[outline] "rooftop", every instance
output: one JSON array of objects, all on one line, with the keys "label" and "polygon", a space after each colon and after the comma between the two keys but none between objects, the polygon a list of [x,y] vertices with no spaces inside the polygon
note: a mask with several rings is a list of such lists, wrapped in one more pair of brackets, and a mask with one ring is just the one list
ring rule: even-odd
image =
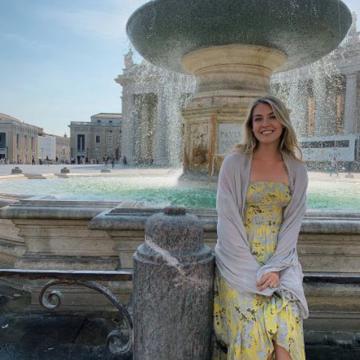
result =
[{"label": "rooftop", "polygon": [[38,131],[42,133],[43,131],[43,129],[35,125],[29,124],[22,121],[16,118],[6,114],[2,113],[0,113],[0,121],[14,123],[19,125],[26,126],[38,129]]},{"label": "rooftop", "polygon": [[0,121],[15,121],[21,123],[23,123],[18,119],[16,118],[6,114],[2,113],[0,113]]}]

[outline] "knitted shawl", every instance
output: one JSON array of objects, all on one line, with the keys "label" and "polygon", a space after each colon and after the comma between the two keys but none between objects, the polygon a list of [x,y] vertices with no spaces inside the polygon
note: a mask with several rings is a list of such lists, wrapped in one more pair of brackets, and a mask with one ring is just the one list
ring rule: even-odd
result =
[{"label": "knitted shawl", "polygon": [[[284,290],[291,294],[299,301],[302,318],[307,318],[309,313],[302,284],[303,276],[301,264],[299,263],[297,251],[297,241],[302,221],[306,208],[306,192],[308,181],[307,172],[303,163],[284,153],[282,154],[289,178],[289,186],[291,194],[291,199],[283,213],[283,220],[278,235],[278,242],[275,252],[265,265],[261,266],[251,253],[243,220],[245,212],[247,191],[250,179],[252,156],[237,152],[227,156],[222,165],[219,175],[217,197],[217,210],[218,216],[217,233],[218,237],[215,249],[216,263],[220,273],[231,286],[238,291],[271,296],[276,292],[281,294]],[[278,288],[269,288],[259,292],[255,283],[267,272],[280,272],[280,284]]]}]

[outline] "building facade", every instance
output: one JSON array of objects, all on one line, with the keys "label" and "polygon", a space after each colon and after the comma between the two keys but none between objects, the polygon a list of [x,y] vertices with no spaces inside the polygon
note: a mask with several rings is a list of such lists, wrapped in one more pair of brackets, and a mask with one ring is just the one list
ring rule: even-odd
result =
[{"label": "building facade", "polygon": [[62,136],[47,134],[45,133],[38,137],[38,146],[39,154],[38,158],[40,163],[47,161],[59,163],[70,163],[70,140],[66,134]]},{"label": "building facade", "polygon": [[115,80],[122,88],[123,139],[122,146],[122,153],[127,159],[130,164],[153,164],[167,166],[180,166],[182,158],[182,124],[181,109],[194,90],[195,86],[195,81],[193,77],[166,71],[152,65],[144,61],[140,64],[134,64],[131,50],[125,57],[125,67],[122,74],[118,76]]},{"label": "building facade", "polygon": [[70,161],[70,139],[65,133],[64,136],[59,136],[55,135],[56,141],[56,158],[58,162],[63,163],[69,163]]},{"label": "building facade", "polygon": [[46,134],[42,134],[44,135],[38,136],[38,148],[39,152],[38,157],[40,163],[44,162],[45,161],[50,161],[55,162],[56,158],[56,140],[55,136],[50,135]]},{"label": "building facade", "polygon": [[284,73],[276,74],[272,77],[272,92],[284,100],[291,112],[291,117],[301,141],[305,160],[315,167],[317,162],[321,167],[334,159],[344,163],[347,167],[351,161],[353,169],[359,169],[360,152],[360,37],[356,27],[356,18],[354,14],[353,24],[346,38],[336,50],[316,63]]},{"label": "building facade", "polygon": [[23,122],[11,116],[4,114],[0,114],[0,160],[5,162],[17,164],[30,164],[37,161],[38,157],[38,136],[43,133],[43,129]]},{"label": "building facade", "polygon": [[70,126],[70,139],[71,159],[77,163],[97,163],[112,159],[119,161],[122,155],[121,151],[122,131],[122,115],[118,113],[98,113],[100,114],[93,115],[90,122],[71,122]]}]

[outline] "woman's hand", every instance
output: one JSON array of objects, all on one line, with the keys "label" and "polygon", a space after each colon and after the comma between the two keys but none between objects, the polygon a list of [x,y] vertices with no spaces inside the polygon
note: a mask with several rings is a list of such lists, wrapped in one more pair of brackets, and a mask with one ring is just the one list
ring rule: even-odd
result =
[{"label": "woman's hand", "polygon": [[264,290],[269,287],[272,288],[277,288],[279,285],[280,281],[279,276],[279,272],[271,272],[264,274],[261,278],[257,283],[257,287],[260,291]]}]

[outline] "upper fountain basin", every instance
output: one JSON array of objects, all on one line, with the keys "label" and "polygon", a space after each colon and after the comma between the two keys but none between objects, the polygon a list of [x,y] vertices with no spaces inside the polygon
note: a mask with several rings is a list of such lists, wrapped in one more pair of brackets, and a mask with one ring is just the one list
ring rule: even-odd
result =
[{"label": "upper fountain basin", "polygon": [[352,22],[351,12],[341,0],[159,0],[155,0],[147,3],[134,12],[127,23],[127,33],[136,50],[148,61],[160,67],[179,72],[185,72],[181,64],[183,56],[195,50],[221,45],[240,44],[263,46],[279,50],[286,54],[288,58],[285,64],[278,70],[282,71],[292,69],[316,61],[336,48],[345,36]]}]

